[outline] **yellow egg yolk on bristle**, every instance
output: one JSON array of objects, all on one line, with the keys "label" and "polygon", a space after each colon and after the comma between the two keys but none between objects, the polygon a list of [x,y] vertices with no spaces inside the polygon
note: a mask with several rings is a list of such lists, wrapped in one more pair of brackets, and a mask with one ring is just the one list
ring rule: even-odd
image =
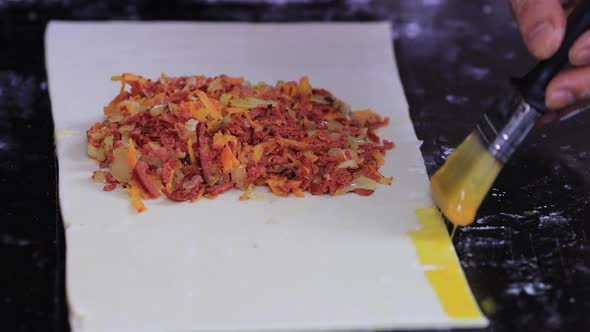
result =
[{"label": "yellow egg yolk on bristle", "polygon": [[461,226],[469,225],[474,221],[477,210],[486,196],[502,167],[501,163],[494,158],[483,145],[478,137],[472,133],[450,156],[446,162],[431,178],[431,192],[433,200],[443,213],[454,225]]}]

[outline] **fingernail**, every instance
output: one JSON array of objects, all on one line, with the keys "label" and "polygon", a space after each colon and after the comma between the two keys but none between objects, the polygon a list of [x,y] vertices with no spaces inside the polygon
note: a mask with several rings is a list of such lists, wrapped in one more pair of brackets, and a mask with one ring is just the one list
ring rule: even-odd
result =
[{"label": "fingernail", "polygon": [[563,107],[572,104],[574,101],[574,96],[570,92],[563,90],[559,90],[552,93],[548,96],[547,102],[547,106],[550,108],[554,109]]},{"label": "fingernail", "polygon": [[590,63],[590,48],[586,48],[588,49],[583,49],[577,52],[573,55],[573,57],[577,65],[585,65]]},{"label": "fingernail", "polygon": [[527,34],[526,38],[529,45],[542,45],[547,42],[551,38],[551,34],[553,30],[553,25],[548,22],[544,22],[537,25],[532,31]]}]

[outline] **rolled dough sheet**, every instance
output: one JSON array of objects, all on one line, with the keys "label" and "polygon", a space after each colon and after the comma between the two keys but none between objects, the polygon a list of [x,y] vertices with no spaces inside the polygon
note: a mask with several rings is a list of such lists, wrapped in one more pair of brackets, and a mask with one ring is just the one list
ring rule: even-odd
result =
[{"label": "rolled dough sheet", "polygon": [[[51,22],[46,31],[46,57],[50,94],[55,125],[59,168],[59,190],[67,244],[67,291],[73,331],[232,331],[335,330],[454,327],[481,327],[488,322],[478,311],[469,317],[450,316],[424,272],[439,267],[422,265],[408,232],[420,228],[414,210],[431,206],[429,183],[398,75],[391,44],[391,28],[388,23],[304,24],[254,24],[153,22],[133,23],[111,22]],[[337,197],[276,198],[267,193],[262,201],[238,201],[239,191],[195,203],[174,203],[164,200],[146,202],[149,211],[139,215],[131,208],[127,195],[121,190],[107,194],[89,178],[98,165],[87,157],[85,132],[94,122],[103,120],[102,107],[116,95],[120,86],[109,78],[127,71],[155,79],[163,72],[170,76],[194,74],[243,76],[255,83],[259,81],[295,80],[308,74],[313,86],[326,88],[349,103],[353,109],[369,108],[391,118],[391,125],[380,132],[381,136],[398,144],[387,156],[382,172],[395,178],[392,187],[380,187],[371,198],[352,195]],[[449,241],[448,248],[469,303],[474,303]]]}]

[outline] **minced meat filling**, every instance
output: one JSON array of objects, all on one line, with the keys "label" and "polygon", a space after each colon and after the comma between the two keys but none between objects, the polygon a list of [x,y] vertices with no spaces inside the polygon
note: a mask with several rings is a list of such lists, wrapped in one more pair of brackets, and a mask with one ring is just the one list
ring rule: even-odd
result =
[{"label": "minced meat filling", "polygon": [[280,196],[294,195],[300,197],[305,193],[338,195],[352,192],[364,196],[372,194],[378,184],[391,185],[391,178],[386,178],[378,172],[384,161],[384,154],[394,147],[393,143],[380,140],[375,131],[389,122],[368,109],[352,112],[347,105],[323,89],[312,88],[306,76],[296,81],[253,85],[243,79],[222,75],[217,77],[191,76],[172,78],[163,74],[158,80],[149,80],[137,75],[127,73],[112,79],[121,82],[121,91],[104,109],[106,119],[101,123],[96,123],[87,131],[89,156],[98,161],[102,170],[94,171],[94,180],[105,184],[104,191],[110,191],[120,186],[129,192],[133,206],[140,212],[146,209],[141,199],[164,196],[175,201],[194,201],[204,197],[211,198],[233,188],[245,191],[241,199],[254,198],[254,186],[268,186],[271,192]]}]

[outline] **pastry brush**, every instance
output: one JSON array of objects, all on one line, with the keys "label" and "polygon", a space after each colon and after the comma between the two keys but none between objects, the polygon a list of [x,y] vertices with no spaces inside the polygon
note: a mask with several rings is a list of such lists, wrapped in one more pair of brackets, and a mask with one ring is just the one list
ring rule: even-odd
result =
[{"label": "pastry brush", "polygon": [[[505,85],[506,90],[501,93],[484,113],[476,127],[460,146],[451,154],[445,163],[431,178],[431,191],[434,202],[455,226],[464,226],[473,222],[477,211],[503,167],[542,116],[548,112],[545,102],[545,89],[554,76],[569,65],[568,56],[569,50],[579,36],[590,28],[590,1],[582,1],[569,17],[564,38],[558,50],[551,58],[540,62],[529,72],[521,78],[513,79]],[[548,116],[555,117],[555,113],[551,112]]]}]

